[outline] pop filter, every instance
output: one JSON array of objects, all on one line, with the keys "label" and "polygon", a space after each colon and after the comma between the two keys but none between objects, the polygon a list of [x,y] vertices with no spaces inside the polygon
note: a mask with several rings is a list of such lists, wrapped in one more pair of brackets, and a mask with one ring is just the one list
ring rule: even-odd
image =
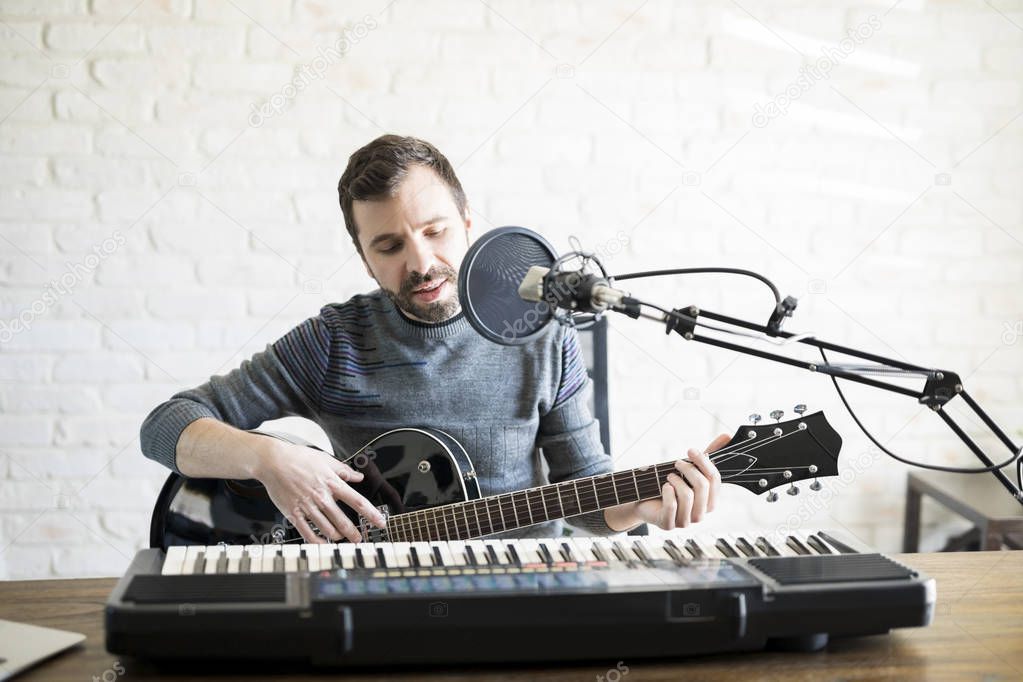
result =
[{"label": "pop filter", "polygon": [[550,306],[544,302],[530,302],[521,298],[517,289],[532,266],[551,268],[557,257],[553,247],[540,235],[523,227],[507,226],[486,232],[471,246],[461,264],[458,282],[458,293],[461,306],[471,326],[480,334],[489,340],[502,345],[520,345],[534,339],[553,318]]}]

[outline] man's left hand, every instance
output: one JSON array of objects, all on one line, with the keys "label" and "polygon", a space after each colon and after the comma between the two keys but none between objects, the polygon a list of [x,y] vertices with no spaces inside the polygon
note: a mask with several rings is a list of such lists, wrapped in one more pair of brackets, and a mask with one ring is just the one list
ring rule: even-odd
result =
[{"label": "man's left hand", "polygon": [[713,440],[703,452],[693,449],[687,450],[688,459],[681,459],[675,462],[676,471],[668,475],[666,483],[662,487],[662,497],[633,503],[634,507],[628,515],[666,530],[671,530],[677,527],[686,527],[701,520],[706,513],[713,511],[721,483],[720,474],[708,455],[729,442],[730,436],[722,433]]}]

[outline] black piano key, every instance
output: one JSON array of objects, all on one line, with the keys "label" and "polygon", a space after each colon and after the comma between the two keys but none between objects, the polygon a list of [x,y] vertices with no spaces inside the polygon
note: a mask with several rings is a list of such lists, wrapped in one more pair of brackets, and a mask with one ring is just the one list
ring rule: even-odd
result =
[{"label": "black piano key", "polygon": [[765,555],[770,557],[775,556],[781,556],[780,552],[763,536],[759,536],[756,540],[756,545]]},{"label": "black piano key", "polygon": [[199,552],[196,557],[193,567],[193,573],[198,574],[203,574],[205,570],[205,552]]},{"label": "black piano key", "polygon": [[377,566],[382,567],[391,568],[387,563],[385,554],[382,548],[377,547],[376,551],[377,555]]},{"label": "black piano key", "polygon": [[677,563],[682,563],[686,561],[681,549],[671,540],[667,539],[663,544],[663,548],[672,558]]},{"label": "black piano key", "polygon": [[222,552],[217,560],[216,567],[216,573],[223,574],[227,572],[227,568],[228,560],[226,554]]},{"label": "black piano key", "polygon": [[279,553],[274,556],[273,561],[273,572],[285,572],[285,564],[284,557]]},{"label": "black piano key", "polygon": [[844,554],[857,554],[858,552],[854,549],[846,544],[838,540],[829,534],[823,531],[818,531],[817,535],[818,535],[825,541],[841,553]]},{"label": "black piano key", "polygon": [[[335,547],[332,554],[331,559],[331,565],[332,569],[337,569],[342,567],[341,554],[340,556],[339,548]],[[360,568],[362,566],[361,561],[361,556],[357,549],[357,559],[360,563],[359,564]]]},{"label": "black piano key", "polygon": [[573,554],[572,550],[567,542],[561,542],[561,553],[565,561],[574,561]]},{"label": "black piano key", "polygon": [[239,573],[244,574],[250,573],[251,569],[251,559],[247,552],[240,558],[239,564]]},{"label": "black piano key", "polygon": [[514,543],[510,543],[506,546],[508,547],[508,552],[513,563],[521,567],[524,563],[518,553]]},{"label": "black piano key", "polygon": [[473,548],[467,544],[465,547],[465,551],[467,560],[470,566],[477,566],[481,563],[477,557],[475,553]]},{"label": "black piano key", "polygon": [[592,550],[599,561],[601,561],[609,563],[613,560],[612,557],[608,556],[604,549],[600,546],[595,543],[593,543]]},{"label": "black piano key", "polygon": [[737,539],[735,543],[738,548],[748,557],[757,557],[760,555],[756,550],[745,538],[740,536]]},{"label": "black piano key", "polygon": [[633,542],[632,547],[632,551],[638,556],[640,560],[647,563],[651,563],[653,560],[652,558],[641,545],[637,542]]},{"label": "black piano key", "polygon": [[417,550],[414,546],[409,546],[410,561],[411,567],[416,568],[422,567],[422,564],[419,558]]},{"label": "black piano key", "polygon": [[820,554],[824,555],[833,553],[821,540],[814,535],[811,534],[807,536],[807,543]]},{"label": "black piano key", "polygon": [[628,562],[633,560],[625,547],[621,545],[619,541],[612,541],[612,552],[622,561]]},{"label": "black piano key", "polygon": [[715,543],[715,547],[728,558],[737,558],[739,555],[737,551],[723,538],[718,538]]},{"label": "black piano key", "polygon": [[[692,557],[696,559],[706,558],[706,555],[696,542],[691,539],[687,539],[685,543],[685,547]],[[670,543],[673,541],[669,540],[666,542]]]},{"label": "black piano key", "polygon": [[803,555],[809,555],[813,553],[796,537],[792,535],[789,535],[786,540],[786,544],[798,554]]},{"label": "black piano key", "polygon": [[494,565],[498,565],[501,563],[498,557],[495,549],[493,545],[487,545],[486,548],[487,556],[490,563]]},{"label": "black piano key", "polygon": [[432,546],[432,553],[434,561],[434,566],[445,566],[445,564],[442,555],[438,546]]},{"label": "black piano key", "polygon": [[550,552],[548,548],[542,543],[538,543],[538,551],[546,563],[551,564],[555,563],[556,560]]}]

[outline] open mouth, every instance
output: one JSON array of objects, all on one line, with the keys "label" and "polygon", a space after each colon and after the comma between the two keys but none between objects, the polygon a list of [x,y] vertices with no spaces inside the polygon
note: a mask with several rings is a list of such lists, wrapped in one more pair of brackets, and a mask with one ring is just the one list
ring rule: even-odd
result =
[{"label": "open mouth", "polygon": [[412,295],[419,300],[432,301],[439,297],[447,280],[443,279],[438,281],[427,283],[412,291]]}]

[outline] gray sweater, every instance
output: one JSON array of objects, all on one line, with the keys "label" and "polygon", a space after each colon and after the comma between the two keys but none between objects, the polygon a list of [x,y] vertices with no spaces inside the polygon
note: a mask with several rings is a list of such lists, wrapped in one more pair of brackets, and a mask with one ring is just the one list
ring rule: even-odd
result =
[{"label": "gray sweater", "polygon": [[[473,461],[483,496],[613,471],[612,461],[599,442],[599,426],[587,404],[592,387],[583,363],[575,331],[552,324],[540,337],[523,346],[500,346],[480,337],[461,314],[441,324],[424,324],[404,316],[380,290],[338,304],[330,304],[224,376],[214,376],[200,386],[177,393],[150,413],[140,429],[143,454],[177,472],[176,445],[183,428],[198,418],[211,417],[241,429],[254,429],[267,420],[296,415],[315,421],[329,437],[336,456],[346,457],[386,430],[406,426],[434,426],[456,437]],[[612,534],[600,511],[567,519],[572,525],[596,535]],[[506,532],[505,537],[549,537],[562,534],[560,520]]]}]

